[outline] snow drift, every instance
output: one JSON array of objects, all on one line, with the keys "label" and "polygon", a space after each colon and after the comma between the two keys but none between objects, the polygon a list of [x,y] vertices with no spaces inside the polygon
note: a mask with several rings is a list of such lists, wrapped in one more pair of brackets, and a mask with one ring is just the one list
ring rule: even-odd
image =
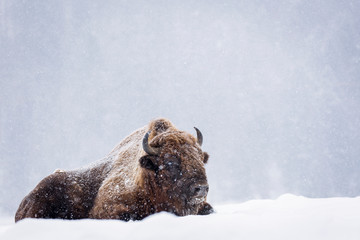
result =
[{"label": "snow drift", "polygon": [[360,239],[360,197],[354,198],[335,198],[313,199],[287,194],[275,200],[254,200],[242,203],[215,206],[217,213],[207,216],[197,216],[177,217],[168,213],[155,214],[141,221],[135,222],[125,222],[114,220],[60,220],[26,219],[14,224],[12,219],[1,219],[0,239],[4,240],[17,239],[62,239],[73,240],[84,239],[88,240],[95,239],[198,239],[306,239],[324,239],[328,240],[337,239],[356,240]]}]

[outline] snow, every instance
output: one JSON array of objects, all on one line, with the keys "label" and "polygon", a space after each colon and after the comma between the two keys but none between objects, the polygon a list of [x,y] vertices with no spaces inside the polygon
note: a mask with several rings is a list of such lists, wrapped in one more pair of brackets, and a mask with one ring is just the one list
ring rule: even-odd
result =
[{"label": "snow", "polygon": [[84,239],[88,240],[95,239],[204,239],[287,239],[295,240],[299,239],[314,240],[324,239],[328,240],[337,239],[356,240],[360,239],[360,197],[352,198],[334,198],[312,199],[289,194],[285,194],[274,200],[253,200],[243,203],[238,203],[215,206],[216,213],[206,216],[194,216],[178,217],[168,213],[155,214],[141,221],[133,222],[125,222],[114,220],[60,220],[26,219],[15,224],[11,218],[4,218],[0,220],[0,239],[4,240],[19,239],[62,239],[73,240]]}]

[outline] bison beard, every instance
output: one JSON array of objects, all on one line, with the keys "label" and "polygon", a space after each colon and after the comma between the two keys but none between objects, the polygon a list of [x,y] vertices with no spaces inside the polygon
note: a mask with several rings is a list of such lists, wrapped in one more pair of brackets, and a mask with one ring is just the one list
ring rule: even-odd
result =
[{"label": "bison beard", "polygon": [[201,132],[195,127],[197,138],[187,133],[179,130],[167,119],[158,119],[151,122],[146,126],[137,130],[122,141],[103,159],[89,167],[74,171],[56,171],[41,181],[22,201],[15,215],[15,222],[25,218],[52,218],[75,219],[87,218],[133,220],[140,220],[153,213],[164,211],[171,212],[179,216],[183,216],[191,214],[205,215],[213,212],[213,208],[205,201],[209,189],[204,165],[208,161],[209,155],[201,150],[201,146],[203,139]]}]

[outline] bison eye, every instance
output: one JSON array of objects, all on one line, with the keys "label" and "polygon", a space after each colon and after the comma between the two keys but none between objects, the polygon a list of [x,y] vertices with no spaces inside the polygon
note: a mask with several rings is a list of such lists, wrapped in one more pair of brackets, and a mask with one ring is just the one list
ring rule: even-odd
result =
[{"label": "bison eye", "polygon": [[165,154],[164,163],[164,165],[169,166],[179,166],[180,164],[180,159],[173,155],[167,154]]},{"label": "bison eye", "polygon": [[178,166],[178,164],[173,162],[168,162],[166,165],[170,167],[174,166]]},{"label": "bison eye", "polygon": [[180,165],[179,163],[175,162],[167,162],[164,164],[164,168],[170,171],[175,171],[173,170],[179,169]]}]

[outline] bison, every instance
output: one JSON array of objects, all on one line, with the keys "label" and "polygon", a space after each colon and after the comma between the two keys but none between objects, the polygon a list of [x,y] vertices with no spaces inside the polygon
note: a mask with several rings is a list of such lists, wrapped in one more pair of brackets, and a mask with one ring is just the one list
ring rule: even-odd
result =
[{"label": "bison", "polygon": [[72,171],[57,170],[52,174],[43,179],[22,201],[15,215],[15,221],[27,218],[51,218],[74,219],[90,218],[101,219],[140,220],[154,213],[165,211],[173,213],[179,216],[192,215],[205,215],[213,212],[213,208],[206,201],[209,188],[204,164],[208,161],[209,155],[201,150],[201,146],[203,139],[201,132],[196,128],[197,137],[177,129],[168,119],[157,119],[152,121],[147,125],[137,130],[123,140],[103,159],[85,168]]}]

